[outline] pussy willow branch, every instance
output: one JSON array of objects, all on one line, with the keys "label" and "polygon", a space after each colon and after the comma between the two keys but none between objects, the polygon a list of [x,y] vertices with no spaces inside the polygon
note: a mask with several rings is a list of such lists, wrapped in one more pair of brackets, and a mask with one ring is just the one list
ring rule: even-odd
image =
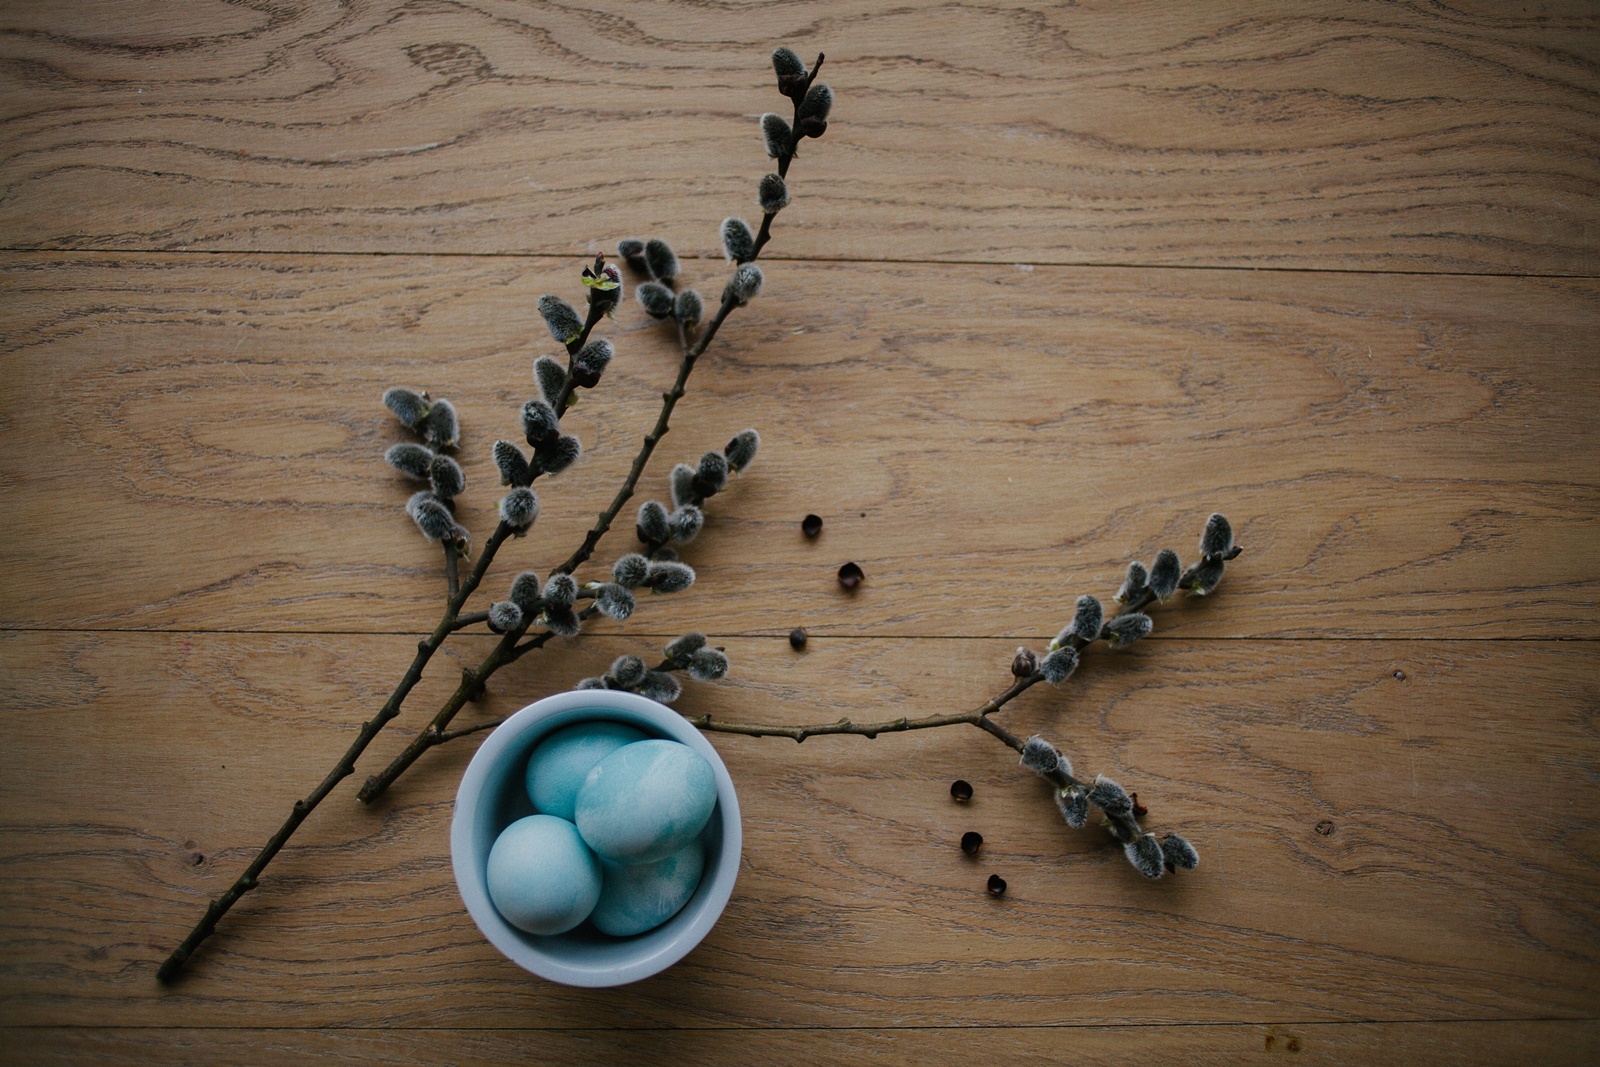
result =
[{"label": "pussy willow branch", "polygon": [[[528,618],[519,628],[507,632],[478,666],[464,672],[463,683],[399,755],[381,771],[369,777],[358,792],[358,800],[370,804],[427,750],[457,735],[445,729],[468,700],[476,696],[495,672],[529,652],[544,645],[552,635],[548,632],[535,636],[518,649],[517,643],[534,621]],[[673,387],[665,393],[655,426],[644,439],[628,474],[608,508],[600,514],[576,551],[551,573],[569,574],[590,558],[602,537],[635,491],[639,479],[657,445],[670,429],[670,420],[678,400],[685,395],[687,382],[696,362],[736,304],[727,297],[696,343],[685,349]],[[593,608],[587,608],[580,617],[592,617]]]},{"label": "pussy willow branch", "polygon": [[[364,724],[344,754],[313,791],[294,803],[288,816],[238,878],[220,896],[211,901],[202,917],[158,969],[157,978],[166,983],[174,980],[194,951],[213,933],[218,923],[245,894],[257,887],[259,877],[307,817],[342,780],[354,773],[354,764],[381,730],[400,713],[401,707],[433,655],[449,635],[488,616],[484,613],[461,614],[461,609],[481,582],[500,547],[513,531],[502,520],[485,543],[477,561],[464,579],[460,578],[456,547],[448,543],[444,546],[448,596],[444,612],[434,631],[420,642],[410,667],[378,713]],[[600,316],[592,307],[582,333],[567,345],[570,369],[572,358],[585,342]],[[570,386],[560,399],[558,414],[564,411],[571,398]],[[458,692],[468,684],[465,678]]]},{"label": "pussy willow branch", "polygon": [[[621,510],[634,495],[639,480],[660,441],[667,435],[676,404],[686,393],[687,383],[701,355],[705,352],[732,311],[740,305],[726,290],[721,305],[692,345],[681,321],[677,324],[682,356],[673,386],[662,394],[662,403],[655,425],[644,439],[628,473],[608,507],[601,512],[577,549],[551,573],[569,575],[591,557]],[[464,733],[445,729],[466,702],[481,692],[488,679],[502,667],[546,643],[552,634],[542,634],[518,647],[517,643],[534,621],[530,618],[520,627],[507,633],[479,666],[464,672],[463,684],[408,745],[386,768],[368,778],[357,795],[363,803],[370,803],[385,792],[392,783],[427,750]],[[770,217],[763,223],[763,233],[769,233]],[[591,312],[584,337],[596,316]],[[592,616],[592,609],[585,609],[584,618]],[[759,255],[759,243],[751,261]],[[582,336],[573,345],[582,346]],[[464,690],[471,690],[461,699]]]}]

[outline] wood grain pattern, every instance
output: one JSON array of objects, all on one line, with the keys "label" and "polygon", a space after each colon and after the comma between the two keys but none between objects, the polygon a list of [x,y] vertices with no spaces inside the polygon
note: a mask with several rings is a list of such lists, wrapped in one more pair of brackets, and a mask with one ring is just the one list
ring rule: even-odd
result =
[{"label": "wood grain pattern", "polygon": [[393,1031],[346,1029],[73,1029],[39,1028],[0,1030],[7,1049],[21,1061],[37,1064],[94,1062],[106,1067],[157,1062],[216,1062],[301,1065],[364,1063],[374,1065],[427,1063],[439,1065],[616,1063],[623,1057],[642,1063],[745,1067],[755,1059],[774,1067],[809,1067],[821,1063],[882,1066],[939,1061],[955,1052],[963,1059],[992,1064],[1072,1063],[1084,1067],[1123,1067],[1132,1048],[1148,1059],[1177,1056],[1201,1067],[1278,1062],[1304,1067],[1399,1060],[1416,1065],[1479,1063],[1588,1067],[1600,1053],[1600,1028],[1593,1022],[1542,1020],[1504,1023],[1356,1023],[1279,1025],[1022,1028],[783,1030],[764,1032],[695,1029],[598,1031],[407,1029],[399,1042]]},{"label": "wood grain pattern", "polygon": [[[784,633],[799,623],[817,632],[988,636],[1053,634],[1077,592],[1112,593],[1126,560],[1171,544],[1187,556],[1209,511],[1228,512],[1248,549],[1217,603],[1164,611],[1161,632],[1221,636],[1600,636],[1597,495],[1600,293],[1595,281],[1087,269],[775,264],[762,300],[730,322],[696,379],[643,490],[660,497],[668,469],[754,424],[769,441],[754,469],[712,505],[709,531],[689,550],[704,583],[663,611],[640,612],[630,629]],[[9,255],[0,258],[8,290],[0,477],[23,535],[0,542],[0,562],[12,577],[0,622],[15,627],[415,631],[436,621],[443,589],[438,557],[399,512],[409,487],[380,463],[381,450],[404,433],[376,401],[382,387],[403,382],[452,396],[465,423],[463,519],[483,537],[500,493],[488,450],[530,392],[537,294],[574,289],[572,261],[490,258]],[[483,595],[498,596],[516,568],[546,569],[566,556],[620,481],[676,364],[670,340],[630,304],[613,331],[623,354],[567,421],[590,450],[579,469],[540,488],[545,511],[533,536],[508,550]],[[832,575],[849,558],[869,575],[859,596],[841,596]],[[814,510],[828,521],[818,543],[801,537],[797,520]],[[600,554],[605,563],[634,544],[626,521]],[[721,266],[693,265],[714,287]]]},{"label": "wood grain pattern", "polygon": [[[1590,1063],[1600,1059],[1600,363],[1600,11],[1583,0],[1401,4],[1354,0],[697,3],[692,0],[84,0],[0,6],[0,837],[0,1063],[1132,1063]],[[1000,687],[1015,643],[1053,635],[1077,592],[1109,593],[1128,558],[1192,544],[1209,510],[1231,514],[1247,550],[1212,601],[1163,610],[1156,638],[1122,655],[1093,655],[1065,691],[1032,690],[1002,714],[1063,743],[1084,773],[1111,773],[1203,851],[1191,877],[1145,884],[1097,832],[1070,832],[1008,752],[974,729],[790,743],[716,736],[744,799],[747,843],[735,900],[707,943],[664,977],[593,993],[537,983],[495,954],[466,920],[449,875],[445,827],[472,741],[432,752],[374,809],[334,795],[173,989],[154,983],[155,964],[382,701],[443,599],[438,559],[397,511],[408,490],[377,459],[397,431],[375,399],[394,382],[449,394],[466,417],[464,518],[483,537],[497,496],[487,446],[510,430],[544,340],[531,306],[546,290],[574,294],[576,259],[630,233],[669,237],[706,290],[720,287],[717,220],[754,207],[757,114],[777,103],[763,56],[778,41],[827,54],[837,121],[798,161],[762,298],[719,337],[644,485],[752,423],[767,442],[690,551],[697,589],[509,668],[465,717],[497,715],[693,626],[729,646],[735,674],[686,693],[683,710],[794,722],[970,708]],[[564,557],[622,476],[677,357],[629,304],[612,331],[622,355],[567,421],[590,449],[579,469],[542,489],[545,515],[485,588]],[[392,757],[487,639],[452,641],[370,761]],[[832,578],[849,558],[869,576],[852,598]],[[987,837],[981,864],[954,848],[967,828]],[[828,519],[816,544],[796,529],[808,510]],[[967,808],[947,798],[957,775],[978,785]],[[980,892],[990,869],[1011,882],[1002,902]],[[798,622],[815,636],[799,655],[781,637]]]},{"label": "wood grain pattern", "polygon": [[829,54],[828,77],[841,94],[832,130],[801,166],[781,256],[1592,274],[1600,268],[1600,21],[1589,2],[1394,4],[1357,0],[1175,4],[1163,0],[913,5],[867,0],[738,5],[622,0],[580,5],[494,1],[253,4],[172,0],[135,6],[104,0],[63,5],[9,5],[0,20],[0,241],[11,247],[427,252],[580,252],[622,224],[691,244],[708,239],[700,205],[746,211],[765,166],[753,120],[777,102],[764,56],[778,41]]},{"label": "wood grain pattern", "polygon": [[[1181,830],[1203,849],[1202,867],[1182,880],[1145,883],[1099,833],[1068,831],[1040,787],[993,739],[969,730],[794,744],[714,737],[741,789],[747,844],[735,899],[707,942],[668,975],[616,991],[576,991],[530,980],[479,938],[461,908],[449,874],[446,835],[454,787],[472,746],[441,749],[376,810],[356,809],[346,789],[317,814],[178,987],[161,989],[152,966],[377,703],[402,653],[386,635],[9,634],[0,641],[8,742],[0,752],[0,956],[0,1024],[11,1026],[882,1027],[1301,1021],[1590,1018],[1598,989],[1597,646],[1585,643],[1171,641],[1088,664],[1067,691],[1030,693],[1003,714],[1015,729],[1054,735],[1083,770],[1106,772],[1140,793],[1156,826]],[[821,639],[801,656],[776,639],[728,638],[736,669],[728,683],[692,686],[684,708],[789,719],[972,705],[1002,684],[1011,646],[1001,640]],[[483,714],[504,712],[639,645],[605,638],[512,669],[494,688]],[[987,872],[1001,870],[1012,888],[998,903],[980,889]],[[970,806],[955,806],[946,787],[958,775],[978,789]],[[987,838],[979,864],[955,844],[972,827]],[[371,755],[383,759],[404,740],[393,733]]]}]

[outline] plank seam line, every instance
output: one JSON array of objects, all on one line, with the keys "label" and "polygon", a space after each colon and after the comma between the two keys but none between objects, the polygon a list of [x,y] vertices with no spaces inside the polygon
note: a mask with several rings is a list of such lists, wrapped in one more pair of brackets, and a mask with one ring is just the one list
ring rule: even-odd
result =
[{"label": "plank seam line", "polygon": [[727,1032],[738,1033],[793,1032],[811,1033],[893,1031],[915,1032],[922,1031],[956,1032],[979,1031],[1163,1028],[1190,1028],[1410,1026],[1552,1023],[1594,1024],[1600,1017],[1530,1016],[1526,1017],[1486,1018],[1221,1021],[1174,1020],[1168,1021],[1047,1023],[1038,1024],[930,1025],[757,1026],[565,1027],[349,1025],[297,1026],[237,1025],[126,1025],[16,1024],[0,1025],[0,1030],[76,1031],[320,1032],[348,1032],[525,1033],[694,1033]]},{"label": "plank seam line", "polygon": [[[1317,274],[1588,281],[1600,280],[1596,274],[1402,269],[1139,263],[1067,260],[863,258],[845,257],[772,255],[763,259],[772,262],[875,266],[883,265],[1011,267],[1019,265],[1054,268],[1147,271],[1165,270],[1299,274]],[[247,249],[75,248],[48,246],[0,246],[0,253],[42,253],[64,255],[187,256],[376,258],[391,257],[482,259],[562,260],[589,259],[591,252],[497,252],[368,250],[352,251],[321,250]],[[680,254],[680,260],[721,262],[721,257]]]},{"label": "plank seam line", "polygon": [[[1287,643],[1313,642],[1422,643],[1600,643],[1600,637],[1584,636],[1393,636],[1373,635],[1269,636],[1237,635],[1189,636],[1166,634],[1154,634],[1141,640],[1153,642],[1264,642]],[[207,629],[32,627],[0,624],[0,634],[124,634],[253,636],[426,637],[427,631],[320,630],[280,629]],[[979,635],[868,633],[807,633],[811,640],[1049,641],[1051,633]],[[580,638],[673,639],[679,631],[648,633],[630,631],[583,634]],[[788,632],[709,632],[712,638],[788,640]],[[458,637],[499,639],[492,633],[471,632],[452,635]]]}]

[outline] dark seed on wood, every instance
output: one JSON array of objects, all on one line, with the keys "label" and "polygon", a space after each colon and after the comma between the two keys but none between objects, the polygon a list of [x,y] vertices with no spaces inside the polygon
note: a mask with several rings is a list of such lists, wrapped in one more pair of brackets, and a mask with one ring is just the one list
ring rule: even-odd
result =
[{"label": "dark seed on wood", "polygon": [[990,875],[987,882],[987,890],[991,895],[996,897],[1003,896],[1007,887],[1006,881],[998,875]]},{"label": "dark seed on wood", "polygon": [[821,517],[815,514],[807,514],[802,521],[802,530],[806,537],[811,538],[817,537],[820,533],[823,526],[823,521]]},{"label": "dark seed on wood", "polygon": [[859,586],[864,578],[864,573],[859,565],[853,562],[848,562],[839,569],[838,580],[841,586],[847,590],[853,590]]},{"label": "dark seed on wood", "polygon": [[808,636],[806,629],[802,627],[797,627],[790,632],[789,637],[789,642],[792,648],[797,651],[803,650],[806,647]]},{"label": "dark seed on wood", "polygon": [[951,795],[957,802],[965,802],[970,800],[973,795],[973,788],[970,783],[965,780],[957,780],[952,783],[950,790]]},{"label": "dark seed on wood", "polygon": [[980,833],[973,831],[965,832],[960,841],[960,847],[963,852],[969,855],[976,855],[982,847],[983,839]]}]

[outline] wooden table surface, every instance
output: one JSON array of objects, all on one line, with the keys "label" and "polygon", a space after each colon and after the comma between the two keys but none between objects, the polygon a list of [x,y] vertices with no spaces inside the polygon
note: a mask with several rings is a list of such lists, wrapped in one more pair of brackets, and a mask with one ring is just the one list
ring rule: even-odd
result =
[{"label": "wooden table surface", "polygon": [[[0,1059],[6,1062],[561,1063],[1247,1062],[1594,1063],[1600,1049],[1600,12],[1589,2],[1401,4],[1320,0],[713,4],[661,2],[71,0],[0,7],[0,476],[7,519],[0,559]],[[746,847],[732,903],[704,944],[668,973],[623,989],[585,992],[536,981],[494,952],[463,912],[446,843],[454,789],[478,737],[434,750],[372,808],[354,801],[355,782],[401,748],[493,638],[452,639],[404,711],[170,988],[154,968],[384,700],[442,607],[441,561],[399,511],[408,489],[379,459],[398,431],[376,398],[391,383],[449,395],[464,418],[462,519],[483,538],[500,494],[487,445],[514,433],[532,356],[554,350],[533,309],[545,291],[576,299],[582,259],[628,235],[667,237],[701,288],[719,291],[718,221],[756,212],[757,114],[779,106],[765,55],[777,43],[826,54],[838,102],[826,138],[805,144],[766,262],[767,291],[717,336],[642,487],[660,496],[667,468],[755,425],[766,443],[686,552],[697,586],[516,663],[460,721],[489,720],[694,627],[729,649],[730,677],[687,686],[679,709],[794,723],[969,710],[1005,686],[1014,647],[1048,642],[1080,593],[1111,594],[1126,562],[1170,545],[1189,558],[1207,513],[1227,512],[1245,549],[1215,597],[1161,608],[1150,640],[1024,695],[1000,714],[1138,792],[1153,828],[1186,833],[1203,854],[1198,871],[1146,883],[1101,830],[1070,831],[1012,753],[967,727],[867,738],[713,739],[740,788]],[[628,301],[617,318],[613,369],[567,420],[588,455],[542,490],[544,517],[497,559],[483,604],[522,566],[545,571],[567,554],[619,483],[676,367],[675,342]],[[848,559],[868,574],[853,597],[833,577]],[[955,848],[969,828],[987,839],[978,863]],[[601,562],[634,544],[625,528],[601,545]],[[815,543],[798,531],[807,511],[828,523]],[[947,796],[958,776],[977,788],[964,808]]]}]

